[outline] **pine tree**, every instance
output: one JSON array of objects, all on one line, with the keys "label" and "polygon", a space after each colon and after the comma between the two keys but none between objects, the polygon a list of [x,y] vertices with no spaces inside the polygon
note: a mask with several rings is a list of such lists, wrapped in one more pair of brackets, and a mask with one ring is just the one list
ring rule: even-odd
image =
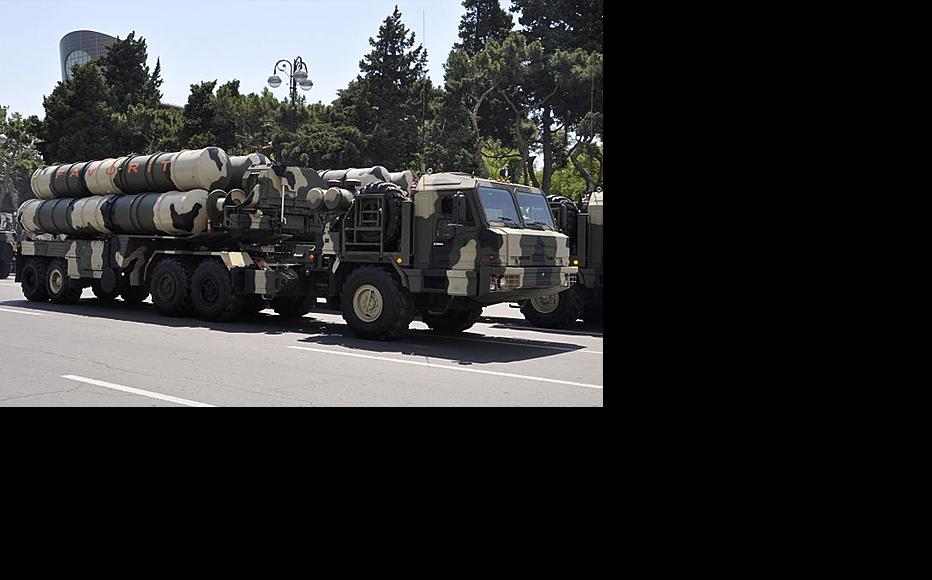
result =
[{"label": "pine tree", "polygon": [[514,24],[512,16],[500,7],[499,0],[463,0],[462,4],[466,11],[459,24],[459,37],[461,42],[453,46],[457,48],[462,48],[472,55],[476,54],[484,48],[487,41],[492,40],[502,41],[510,32]]},{"label": "pine tree", "polygon": [[111,107],[116,112],[125,113],[131,105],[142,105],[153,108],[157,107],[162,96],[159,90],[161,69],[159,61],[155,70],[151,75],[147,62],[147,46],[144,38],[135,39],[135,32],[131,32],[125,40],[118,40],[108,46],[107,54],[101,59],[101,67],[107,82],[111,89]]},{"label": "pine tree", "polygon": [[115,157],[125,153],[111,138],[112,134],[110,99],[111,91],[102,73],[94,62],[73,67],[71,79],[59,83],[49,96],[44,98],[43,103],[46,114],[41,126],[38,148],[47,163],[74,162]]},{"label": "pine tree", "polygon": [[406,28],[401,19],[402,14],[396,5],[394,12],[381,25],[377,38],[370,38],[371,51],[360,62],[360,74],[346,89],[342,90],[334,104],[337,122],[355,127],[364,136],[365,147],[361,154],[367,163],[377,163],[396,171],[412,168],[416,165],[424,138],[426,100],[432,90],[431,83],[426,76],[427,54],[422,45],[415,48],[415,34]]}]

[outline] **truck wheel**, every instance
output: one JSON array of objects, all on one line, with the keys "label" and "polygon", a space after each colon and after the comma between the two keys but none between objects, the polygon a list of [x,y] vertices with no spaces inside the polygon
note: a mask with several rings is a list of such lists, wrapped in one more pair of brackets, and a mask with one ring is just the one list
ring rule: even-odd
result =
[{"label": "truck wheel", "polygon": [[138,305],[145,301],[145,299],[149,297],[149,290],[143,286],[131,286],[123,288],[120,292],[120,296],[125,303],[131,305]]},{"label": "truck wheel", "polygon": [[409,293],[394,276],[384,269],[372,266],[363,266],[355,270],[349,275],[344,283],[341,297],[343,318],[354,332],[361,337],[373,340],[386,340],[394,338],[407,330],[413,317],[413,304]]},{"label": "truck wheel", "polygon": [[566,328],[572,325],[579,319],[582,312],[582,302],[578,292],[575,288],[571,287],[570,289],[551,295],[529,299],[522,305],[521,312],[532,325],[545,328]]},{"label": "truck wheel", "polygon": [[46,260],[33,258],[28,260],[23,267],[21,276],[22,292],[29,302],[44,302],[48,301],[49,297],[46,287],[46,280],[48,264]]},{"label": "truck wheel", "polygon": [[277,298],[272,301],[272,307],[276,314],[285,318],[294,319],[300,318],[311,312],[316,302],[316,298],[307,296],[300,296],[298,297],[283,297]]},{"label": "truck wheel", "polygon": [[119,295],[119,291],[115,290],[111,292],[104,292],[101,288],[99,280],[94,280],[91,285],[91,288],[95,296],[99,302],[108,304],[114,302]]},{"label": "truck wheel", "polygon": [[48,296],[52,303],[66,305],[70,305],[78,303],[82,294],[82,288],[78,288],[70,287],[68,276],[68,266],[66,260],[60,258],[52,261],[47,270],[46,280]]},{"label": "truck wheel", "polygon": [[472,327],[479,319],[482,313],[482,307],[468,310],[449,311],[441,315],[434,315],[426,312],[422,313],[422,320],[433,330],[444,332],[462,332]]},{"label": "truck wheel", "polygon": [[174,317],[185,316],[190,312],[191,304],[190,292],[189,290],[191,277],[189,267],[183,261],[173,258],[163,258],[155,267],[151,276],[149,289],[152,295],[152,301],[159,313],[165,316]]},{"label": "truck wheel", "polygon": [[0,259],[0,280],[8,278],[12,270],[12,262],[4,259]]},{"label": "truck wheel", "polygon": [[201,319],[211,321],[228,322],[238,317],[243,309],[244,297],[235,294],[229,270],[218,260],[210,259],[204,261],[197,267],[191,280],[191,299],[195,311]]}]

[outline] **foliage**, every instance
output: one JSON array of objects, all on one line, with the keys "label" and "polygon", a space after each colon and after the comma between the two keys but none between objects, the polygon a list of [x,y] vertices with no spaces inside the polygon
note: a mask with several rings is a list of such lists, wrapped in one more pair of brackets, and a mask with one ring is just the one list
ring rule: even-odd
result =
[{"label": "foliage", "polygon": [[21,202],[32,197],[30,183],[31,174],[44,163],[35,146],[36,134],[39,124],[37,117],[24,118],[18,113],[8,114],[7,107],[0,106],[0,133],[6,137],[6,142],[0,145],[0,212],[14,212]]}]

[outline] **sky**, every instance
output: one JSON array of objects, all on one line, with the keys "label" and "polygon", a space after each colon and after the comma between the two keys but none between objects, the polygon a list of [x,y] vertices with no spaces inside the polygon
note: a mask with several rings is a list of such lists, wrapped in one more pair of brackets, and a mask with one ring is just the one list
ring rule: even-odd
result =
[{"label": "sky", "polygon": [[[61,79],[59,40],[70,31],[88,29],[123,38],[133,31],[147,40],[150,70],[161,59],[163,102],[184,106],[193,83],[217,79],[220,84],[238,78],[242,93],[261,92],[279,59],[292,60],[299,55],[307,64],[314,87],[304,94],[310,102],[330,103],[359,72],[358,63],[370,49],[369,38],[377,35],[379,26],[398,4],[405,25],[416,33],[416,45],[424,42],[429,58],[430,75],[436,84],[443,83],[443,64],[457,38],[459,22],[464,12],[461,0],[157,0],[153,2],[100,0],[0,0],[0,104],[24,115],[44,116],[42,101]],[[280,98],[287,98],[287,81],[273,93]],[[506,10],[510,1],[500,0]],[[426,43],[422,33],[426,23]]]}]

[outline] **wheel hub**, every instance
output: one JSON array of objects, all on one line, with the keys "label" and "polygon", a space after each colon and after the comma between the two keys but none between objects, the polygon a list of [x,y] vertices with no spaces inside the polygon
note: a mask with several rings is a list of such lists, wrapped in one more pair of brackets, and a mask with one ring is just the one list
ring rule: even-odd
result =
[{"label": "wheel hub", "polygon": [[57,269],[53,269],[49,276],[49,288],[53,294],[60,294],[64,286],[64,279],[62,274],[60,270],[56,268]]},{"label": "wheel hub", "polygon": [[547,296],[535,297],[530,301],[533,308],[537,311],[543,314],[549,314],[555,311],[559,305],[559,293]]},{"label": "wheel hub", "polygon": [[381,294],[377,288],[371,285],[363,285],[354,293],[353,304],[354,311],[357,317],[364,322],[373,322],[379,319],[383,310],[383,299]]}]

